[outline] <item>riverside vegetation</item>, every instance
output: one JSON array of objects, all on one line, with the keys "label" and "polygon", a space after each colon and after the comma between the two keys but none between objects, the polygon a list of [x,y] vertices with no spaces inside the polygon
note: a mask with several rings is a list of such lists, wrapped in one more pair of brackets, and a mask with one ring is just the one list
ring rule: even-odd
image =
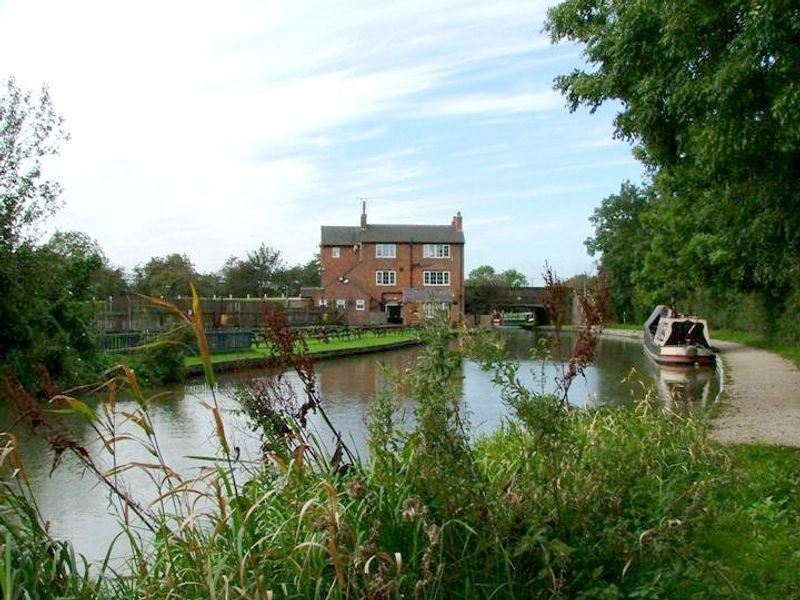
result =
[{"label": "riverside vegetation", "polygon": [[[73,453],[105,487],[119,509],[122,535],[132,548],[122,567],[107,560],[92,568],[64,542],[52,539],[26,486],[23,460],[16,451],[12,432],[4,434],[0,496],[0,590],[3,598],[324,598],[527,598],[792,597],[800,593],[800,547],[794,535],[800,520],[800,455],[792,450],[751,447],[726,451],[706,441],[707,415],[663,411],[645,390],[635,409],[573,409],[567,401],[570,384],[592,358],[600,322],[588,321],[554,393],[524,388],[495,339],[464,330],[454,344],[449,328],[435,324],[424,332],[427,344],[415,365],[392,377],[392,385],[375,399],[370,418],[369,459],[354,456],[339,437],[330,451],[306,428],[309,411],[325,412],[314,383],[313,363],[275,313],[267,319],[265,334],[303,384],[301,391],[289,386],[281,369],[265,380],[243,382],[237,393],[263,438],[263,461],[255,465],[240,464],[226,438],[224,419],[217,405],[208,406],[220,449],[198,476],[185,477],[165,465],[148,413],[159,397],[146,395],[130,368],[120,367],[99,387],[52,395],[47,405],[18,386],[13,391],[28,424],[52,443],[55,469],[64,453]],[[459,399],[460,360],[469,356],[491,369],[514,416],[490,436],[475,440],[470,436],[468,412]],[[109,468],[74,440],[54,413],[71,413],[94,426],[112,463]],[[124,488],[124,474],[132,468],[150,473],[153,486],[148,503],[138,501]],[[115,464],[114,448],[141,443],[153,459],[149,462]],[[214,387],[214,375],[197,312],[186,322],[197,334],[208,385]],[[395,399],[401,395],[417,400],[414,424],[405,428],[397,419]],[[118,415],[115,400],[124,389],[138,400],[138,410]],[[80,399],[91,391],[102,397],[96,411]],[[583,301],[591,318],[596,304]]]}]

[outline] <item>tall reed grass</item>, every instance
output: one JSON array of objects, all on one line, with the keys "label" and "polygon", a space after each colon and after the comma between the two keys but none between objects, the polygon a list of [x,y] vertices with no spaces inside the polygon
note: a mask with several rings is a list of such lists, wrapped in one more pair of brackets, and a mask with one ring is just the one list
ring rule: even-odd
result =
[{"label": "tall reed grass", "polygon": [[[583,311],[591,316],[581,342],[565,367],[557,394],[529,390],[518,381],[517,366],[504,359],[498,341],[464,330],[455,344],[449,327],[436,323],[424,332],[426,344],[417,361],[403,372],[392,374],[390,386],[375,399],[369,421],[369,458],[354,456],[334,430],[332,451],[307,429],[307,414],[324,411],[310,359],[277,317],[269,318],[267,335],[288,367],[300,375],[301,393],[282,384],[281,370],[266,382],[243,382],[238,397],[263,436],[263,463],[247,470],[228,443],[223,415],[216,401],[209,408],[220,451],[198,475],[189,478],[172,470],[164,461],[148,411],[157,398],[146,394],[129,368],[109,372],[109,379],[93,391],[105,394],[97,412],[74,394],[54,394],[53,403],[91,423],[114,465],[105,471],[71,438],[38,424],[57,452],[75,452],[118,501],[131,551],[125,567],[115,570],[105,563],[93,574],[67,543],[51,541],[24,483],[24,473],[11,436],[0,455],[4,478],[0,493],[0,554],[4,561],[0,583],[4,597],[225,598],[562,598],[668,597],[677,587],[681,569],[692,565],[691,538],[707,517],[707,497],[727,467],[726,454],[706,443],[706,419],[701,415],[678,415],[662,410],[647,396],[633,409],[574,410],[566,400],[570,383],[589,364],[600,325],[590,313],[599,307],[588,300]],[[469,416],[459,396],[460,363],[466,356],[480,361],[491,370],[513,415],[493,434],[474,442],[469,429]],[[148,463],[114,464],[116,446],[134,441],[119,428],[124,423],[138,430],[137,440],[153,459]],[[155,499],[143,504],[124,491],[123,474],[134,469],[150,474]],[[198,301],[191,316],[176,313],[197,335],[207,383],[215,387]],[[403,423],[396,409],[398,397],[413,397],[417,407],[413,426]],[[137,399],[137,410],[119,413],[115,402],[123,387]],[[50,418],[30,400],[33,420]],[[147,537],[137,533],[142,524],[153,532]]]}]

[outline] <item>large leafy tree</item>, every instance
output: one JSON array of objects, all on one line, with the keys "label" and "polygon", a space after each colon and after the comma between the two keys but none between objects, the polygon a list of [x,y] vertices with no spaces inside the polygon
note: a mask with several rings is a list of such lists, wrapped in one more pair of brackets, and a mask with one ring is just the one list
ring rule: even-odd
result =
[{"label": "large leafy tree", "polygon": [[508,269],[499,273],[490,265],[482,265],[470,271],[466,283],[467,286],[475,286],[482,285],[512,287],[523,287],[528,285],[527,277],[522,273],[516,269]]},{"label": "large leafy tree", "polygon": [[527,277],[521,272],[515,269],[508,269],[500,273],[500,278],[507,287],[517,288],[518,287],[524,287],[528,285]]},{"label": "large leafy tree", "polygon": [[222,275],[226,292],[235,296],[242,297],[249,295],[254,296],[261,294],[272,295],[280,292],[285,284],[279,280],[286,267],[280,251],[262,243],[257,249],[248,253],[245,259],[230,257],[223,268]]},{"label": "large leafy tree", "polygon": [[17,87],[14,78],[9,78],[5,84],[5,93],[0,96],[0,251],[8,252],[30,237],[41,219],[53,213],[58,207],[58,199],[61,189],[57,182],[43,178],[42,161],[58,152],[60,144],[69,137],[63,127],[63,119],[54,111],[48,89],[44,87],[37,98]]},{"label": "large leafy tree", "polygon": [[650,236],[645,226],[642,216],[653,200],[646,192],[626,181],[621,187],[620,192],[604,199],[600,207],[595,210],[590,220],[595,229],[595,236],[586,240],[585,244],[590,255],[602,254],[601,272],[610,290],[610,300],[617,318],[623,321],[642,317],[636,303],[637,298],[636,289],[637,279],[643,267],[645,254],[650,246]]},{"label": "large leafy tree", "polygon": [[[647,209],[648,235],[652,237],[652,246],[633,267],[650,286],[687,288],[695,283],[691,277],[678,280],[662,267],[666,261],[677,265],[679,271],[697,273],[715,289],[784,290],[797,281],[800,256],[800,193],[796,177],[800,164],[800,4],[778,0],[722,0],[694,2],[647,0],[620,2],[613,0],[567,0],[549,11],[547,26],[553,40],[582,41],[589,66],[558,78],[556,85],[566,96],[573,110],[583,105],[592,110],[611,100],[622,106],[615,120],[616,135],[635,144],[634,152],[650,170],[652,206]],[[599,223],[593,248],[603,252],[603,265],[611,259],[604,239],[604,223]]]},{"label": "large leafy tree", "polygon": [[0,377],[16,379],[32,389],[39,389],[43,366],[50,378],[67,383],[86,381],[99,362],[92,331],[90,306],[82,301],[90,275],[101,263],[98,247],[84,238],[73,246],[70,242],[78,239],[58,236],[52,243],[41,247],[35,244],[39,223],[57,209],[61,189],[57,182],[45,178],[43,166],[47,158],[57,154],[60,144],[68,137],[63,128],[63,120],[54,110],[46,87],[37,97],[19,89],[13,79],[8,79],[0,93],[0,324]]},{"label": "large leafy tree", "polygon": [[197,273],[190,258],[186,255],[175,253],[162,257],[153,257],[147,263],[137,266],[134,270],[134,291],[148,296],[157,297],[174,298],[181,295],[185,296],[189,294],[190,285],[197,277]]},{"label": "large leafy tree", "polygon": [[319,268],[320,268],[319,255],[317,254],[312,259],[305,263],[296,265],[285,269],[275,277],[280,286],[291,295],[295,295],[299,293],[301,287],[316,287],[320,285],[320,281]]},{"label": "large leafy tree", "polygon": [[89,236],[81,232],[70,231],[66,232],[57,231],[43,248],[52,253],[62,267],[64,282],[71,295],[77,300],[103,299],[112,296],[127,294],[128,288],[123,269],[112,267],[99,244]]}]

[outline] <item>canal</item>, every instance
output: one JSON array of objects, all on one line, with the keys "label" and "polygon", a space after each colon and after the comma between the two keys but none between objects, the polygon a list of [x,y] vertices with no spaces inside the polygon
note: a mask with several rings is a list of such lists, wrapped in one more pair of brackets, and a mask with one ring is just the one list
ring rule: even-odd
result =
[{"label": "canal", "polygon": [[[92,561],[101,559],[120,530],[114,506],[107,493],[68,452],[52,474],[52,454],[43,440],[31,437],[17,431],[24,466],[40,510],[55,538],[72,540],[76,550]],[[569,399],[575,406],[633,404],[648,391],[671,407],[709,405],[716,396],[718,384],[714,370],[667,371],[658,368],[644,355],[640,341],[623,338],[603,337],[595,362],[571,386]],[[405,369],[414,364],[421,350],[417,347],[321,362],[316,365],[319,390],[328,414],[349,445],[363,455],[366,444],[366,419],[373,398],[385,387],[385,369]],[[151,416],[163,457],[171,468],[189,478],[211,463],[208,459],[219,455],[210,407],[214,401],[209,388],[197,381],[186,385],[169,389],[152,407]],[[473,436],[492,431],[508,414],[490,374],[471,361],[462,361],[462,400],[469,414]],[[226,434],[232,448],[236,448],[243,465],[258,462],[260,442],[232,394],[236,377],[222,379],[216,397],[224,413]],[[520,330],[503,331],[510,356],[521,363],[520,376],[533,390],[551,390],[561,369],[530,358],[530,350],[535,343],[534,334]],[[125,487],[145,504],[154,498],[153,486],[144,470],[134,469],[124,474]],[[102,452],[96,433],[85,422],[71,421],[77,440],[99,456],[102,469],[114,466]],[[154,458],[133,440],[120,443],[115,459],[117,465],[129,462],[153,463]],[[312,422],[323,443],[329,444],[332,438],[317,420]],[[117,412],[136,410],[134,400],[119,399]],[[413,418],[414,405],[400,400],[400,413]],[[128,546],[121,537],[112,554],[124,557]],[[129,425],[126,432],[141,436],[141,431]],[[249,372],[246,377],[259,377],[258,372]]]}]

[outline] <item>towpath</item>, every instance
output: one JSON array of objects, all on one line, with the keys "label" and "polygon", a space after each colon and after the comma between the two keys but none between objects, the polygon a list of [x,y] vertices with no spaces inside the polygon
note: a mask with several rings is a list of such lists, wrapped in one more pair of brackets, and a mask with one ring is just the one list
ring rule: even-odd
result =
[{"label": "towpath", "polygon": [[[720,414],[713,421],[710,438],[722,444],[762,443],[764,444],[800,447],[800,370],[791,362],[774,353],[730,342],[713,340],[713,344],[719,349],[724,367],[724,391],[720,404]],[[622,330],[606,330],[607,335],[641,338],[641,332]]]},{"label": "towpath", "polygon": [[721,413],[714,421],[711,433],[711,439],[724,444],[757,443],[800,447],[800,371],[792,362],[773,353],[734,343],[714,340],[714,344],[720,349],[725,369],[725,391],[721,404]]}]

